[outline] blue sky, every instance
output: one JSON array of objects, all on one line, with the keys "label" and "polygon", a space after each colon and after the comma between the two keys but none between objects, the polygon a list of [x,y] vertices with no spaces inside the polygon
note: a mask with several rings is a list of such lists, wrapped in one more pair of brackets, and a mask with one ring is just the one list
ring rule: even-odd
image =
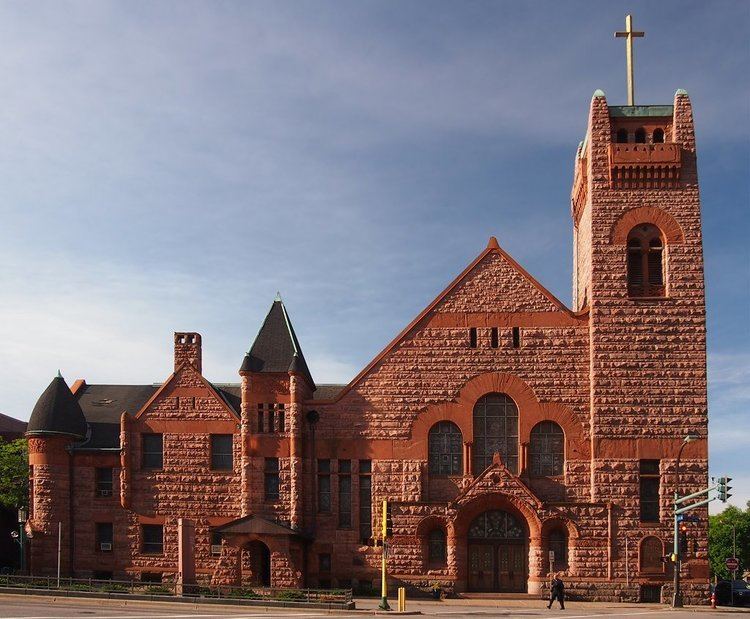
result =
[{"label": "blue sky", "polygon": [[347,382],[484,247],[490,234],[564,302],[570,303],[572,251],[569,199],[575,148],[584,133],[591,94],[602,87],[612,105],[625,100],[624,42],[613,37],[629,11],[647,38],[636,41],[636,102],[669,105],[677,88],[688,89],[695,109],[703,206],[708,307],[712,474],[734,474],[739,505],[750,499],[748,406],[750,402],[750,251],[748,247],[750,192],[750,4],[745,2],[304,2],[3,2],[0,6],[0,216],[0,410],[23,419],[59,367],[69,381],[138,383],[161,381],[171,370],[171,332],[195,329],[204,335],[204,371],[212,381],[231,381],[277,290],[285,300],[317,382]]}]

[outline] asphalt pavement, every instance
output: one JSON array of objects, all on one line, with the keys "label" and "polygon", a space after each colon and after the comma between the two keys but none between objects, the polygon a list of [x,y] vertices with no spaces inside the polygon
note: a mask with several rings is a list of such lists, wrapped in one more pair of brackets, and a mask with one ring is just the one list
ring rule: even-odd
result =
[{"label": "asphalt pavement", "polygon": [[[86,600],[71,598],[49,598],[15,595],[0,595],[0,619],[62,619],[71,617],[101,619],[217,619],[228,617],[236,619],[272,619],[276,618],[311,619],[326,617],[350,619],[374,616],[376,600],[358,600],[357,611],[304,610],[277,608],[218,606],[108,600]],[[750,619],[750,610],[720,608],[715,610],[705,607],[691,607],[680,610],[672,610],[660,605],[620,604],[570,602],[564,611],[554,608],[548,611],[541,600],[527,601],[521,605],[497,601],[474,601],[470,604],[461,604],[460,599],[449,603],[419,600],[408,603],[406,611],[428,617],[443,617],[450,619],[477,617],[497,617],[589,619],[605,618],[610,619],[666,619],[710,617],[746,616]],[[401,613],[391,612],[394,616]]]}]

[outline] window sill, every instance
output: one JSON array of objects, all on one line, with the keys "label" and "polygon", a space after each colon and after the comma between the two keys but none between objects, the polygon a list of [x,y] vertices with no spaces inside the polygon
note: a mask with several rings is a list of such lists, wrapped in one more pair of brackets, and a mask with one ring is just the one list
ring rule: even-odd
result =
[{"label": "window sill", "polygon": [[661,301],[668,300],[671,298],[665,295],[663,296],[639,296],[627,295],[627,299],[631,301]]}]

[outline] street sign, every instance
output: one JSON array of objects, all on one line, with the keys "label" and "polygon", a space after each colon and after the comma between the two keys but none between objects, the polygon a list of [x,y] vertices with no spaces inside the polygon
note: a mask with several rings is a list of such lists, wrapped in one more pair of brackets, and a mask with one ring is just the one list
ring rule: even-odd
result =
[{"label": "street sign", "polygon": [[738,569],[739,565],[739,561],[737,558],[733,557],[728,557],[730,558],[726,558],[725,563],[726,566],[729,571],[735,571]]}]

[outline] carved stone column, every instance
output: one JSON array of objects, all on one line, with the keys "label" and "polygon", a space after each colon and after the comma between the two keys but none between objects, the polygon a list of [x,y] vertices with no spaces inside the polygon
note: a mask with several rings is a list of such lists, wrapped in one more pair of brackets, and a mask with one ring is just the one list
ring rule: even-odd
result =
[{"label": "carved stone column", "polygon": [[250,406],[250,376],[246,373],[241,373],[241,419],[240,430],[241,452],[241,487],[240,491],[241,511],[241,516],[244,517],[251,514],[251,465],[250,442],[251,435]]},{"label": "carved stone column", "polygon": [[302,445],[302,402],[303,394],[299,375],[290,372],[289,380],[290,390],[290,412],[288,422],[289,426],[290,458],[290,524],[293,529],[300,529],[302,525],[303,510],[302,489],[303,480]]},{"label": "carved stone column", "polygon": [[531,536],[529,546],[529,567],[528,590],[528,594],[539,594],[546,579],[547,569],[545,566],[545,555],[541,536]]}]

